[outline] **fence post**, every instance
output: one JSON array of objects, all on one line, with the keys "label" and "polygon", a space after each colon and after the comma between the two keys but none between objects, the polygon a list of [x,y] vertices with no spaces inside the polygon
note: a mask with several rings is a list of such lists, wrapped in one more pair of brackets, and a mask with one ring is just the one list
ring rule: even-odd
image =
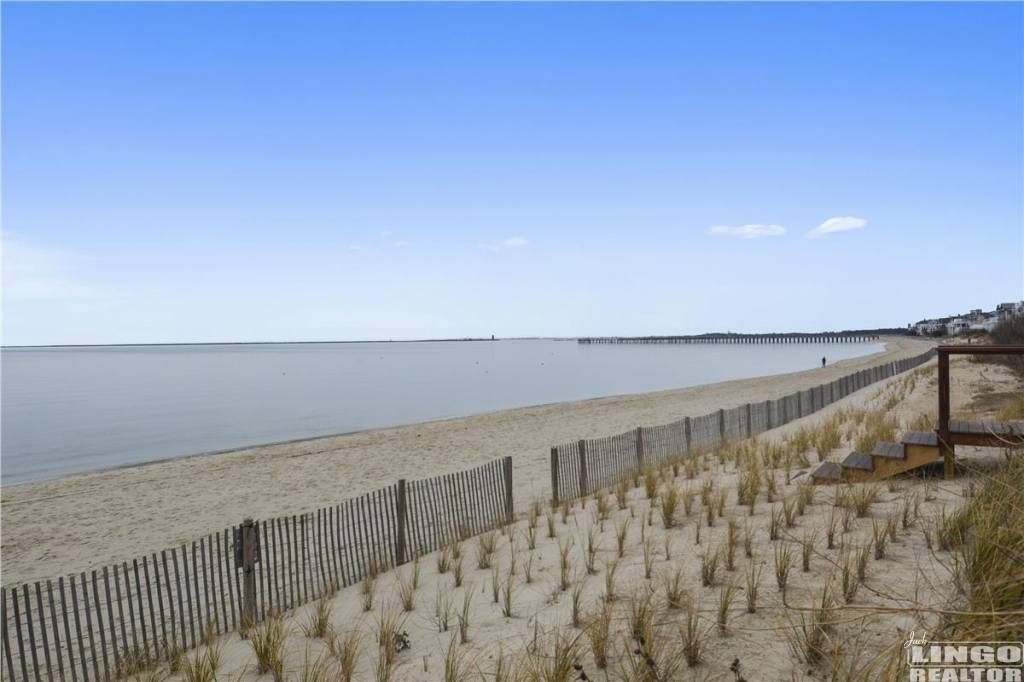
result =
[{"label": "fence post", "polygon": [[396,508],[397,526],[395,549],[395,563],[397,567],[407,562],[407,535],[406,520],[407,510],[406,479],[399,479],[397,483]]},{"label": "fence post", "polygon": [[512,472],[512,456],[506,456],[503,461],[503,465],[505,489],[505,508],[506,524],[511,524],[514,516],[512,484],[513,479]]},{"label": "fence post", "polygon": [[243,622],[247,627],[256,624],[256,609],[255,560],[255,526],[252,518],[245,518],[242,524],[242,564],[244,579],[243,608]]},{"label": "fence post", "polygon": [[580,489],[579,494],[582,499],[587,495],[588,483],[587,467],[586,448],[586,441],[582,439],[578,441],[579,469],[579,483]]},{"label": "fence post", "polygon": [[691,446],[692,436],[691,417],[685,417],[684,422],[684,428],[686,451],[687,457],[692,453]]},{"label": "fence post", "polygon": [[938,436],[940,451],[943,457],[944,478],[949,479],[953,477],[954,471],[954,447],[950,441],[949,419],[950,415],[949,386],[949,356],[946,352],[939,354],[937,375],[938,383]]},{"label": "fence post", "polygon": [[720,441],[720,445],[726,442],[725,410],[720,408],[719,413],[719,421]]},{"label": "fence post", "polygon": [[747,438],[751,438],[753,434],[752,419],[752,407],[750,403],[747,403],[745,407],[746,409],[746,426],[747,424],[746,432]]},{"label": "fence post", "polygon": [[641,472],[644,470],[644,445],[642,431],[642,427],[637,427],[636,430],[635,440],[636,444],[636,451],[638,467],[638,471]]},{"label": "fence post", "polygon": [[771,405],[772,401],[766,399],[765,403],[766,419],[766,430],[770,430],[774,428],[772,422],[772,414]]},{"label": "fence post", "polygon": [[559,474],[558,451],[558,447],[552,447],[550,455],[550,464],[552,491],[552,507],[559,507]]}]

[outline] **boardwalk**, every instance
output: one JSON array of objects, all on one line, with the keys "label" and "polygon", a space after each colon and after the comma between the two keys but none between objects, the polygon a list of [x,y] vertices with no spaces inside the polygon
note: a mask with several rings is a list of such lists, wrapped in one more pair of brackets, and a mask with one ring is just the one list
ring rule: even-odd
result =
[{"label": "boardwalk", "polygon": [[581,344],[769,344],[869,342],[878,340],[879,335],[856,332],[847,333],[845,332],[829,333],[741,334],[708,334],[692,336],[604,337],[581,337],[576,340]]}]

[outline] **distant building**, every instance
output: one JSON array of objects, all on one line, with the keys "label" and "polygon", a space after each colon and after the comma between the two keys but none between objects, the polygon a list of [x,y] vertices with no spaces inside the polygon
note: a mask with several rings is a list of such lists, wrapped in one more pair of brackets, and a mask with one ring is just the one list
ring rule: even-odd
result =
[{"label": "distant building", "polygon": [[970,332],[990,332],[999,324],[1005,320],[1024,315],[1024,300],[1012,303],[1004,303],[998,304],[995,310],[990,312],[985,312],[980,308],[971,310],[968,314],[955,316],[922,320],[910,326],[920,335],[925,336],[943,333],[952,336]]},{"label": "distant building", "polygon": [[949,322],[946,326],[946,331],[947,335],[955,336],[968,331],[971,327],[970,323],[968,320],[961,317],[956,317]]}]

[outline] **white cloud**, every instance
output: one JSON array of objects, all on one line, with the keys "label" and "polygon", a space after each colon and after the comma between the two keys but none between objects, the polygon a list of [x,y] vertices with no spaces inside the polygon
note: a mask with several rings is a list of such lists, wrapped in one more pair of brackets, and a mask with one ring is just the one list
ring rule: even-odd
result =
[{"label": "white cloud", "polygon": [[73,271],[75,262],[86,258],[78,254],[52,250],[13,240],[4,240],[2,244],[3,298],[7,300],[49,300],[53,301],[93,299],[103,294],[102,290],[76,280]]},{"label": "white cloud", "polygon": [[527,239],[520,237],[513,237],[505,240],[504,245],[508,247],[519,247],[528,245],[530,243]]},{"label": "white cloud", "polygon": [[836,232],[840,232],[863,228],[867,221],[863,219],[847,216],[849,217],[836,217],[828,219],[807,233],[807,237],[817,237]]},{"label": "white cloud", "polygon": [[396,248],[402,248],[407,247],[411,245],[411,242],[400,240],[393,243],[392,246]]},{"label": "white cloud", "polygon": [[786,229],[778,225],[748,224],[741,226],[729,226],[721,225],[710,228],[709,234],[720,236],[729,236],[747,239],[753,239],[761,237],[772,237],[781,236],[786,233]]},{"label": "white cloud", "polygon": [[389,231],[382,231],[381,234],[382,237],[387,237],[391,235],[391,232]]},{"label": "white cloud", "polygon": [[349,250],[361,250],[362,248],[362,246],[353,244],[349,246]]}]

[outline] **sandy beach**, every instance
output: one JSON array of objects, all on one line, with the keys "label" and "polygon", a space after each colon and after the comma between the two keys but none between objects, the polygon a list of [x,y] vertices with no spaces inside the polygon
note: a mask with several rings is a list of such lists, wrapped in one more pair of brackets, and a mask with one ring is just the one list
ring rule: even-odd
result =
[{"label": "sandy beach", "polygon": [[263,518],[296,513],[335,503],[400,479],[413,479],[458,470],[508,455],[513,456],[516,505],[522,510],[531,499],[547,497],[549,447],[573,439],[611,435],[639,425],[653,425],[754,401],[769,399],[807,388],[869,366],[919,354],[934,344],[927,340],[896,337],[885,339],[886,351],[808,371],[657,392],[537,406],[454,419],[271,445],[2,488],[2,530],[3,582],[7,584],[96,568],[180,543],[223,528],[248,516]]}]

